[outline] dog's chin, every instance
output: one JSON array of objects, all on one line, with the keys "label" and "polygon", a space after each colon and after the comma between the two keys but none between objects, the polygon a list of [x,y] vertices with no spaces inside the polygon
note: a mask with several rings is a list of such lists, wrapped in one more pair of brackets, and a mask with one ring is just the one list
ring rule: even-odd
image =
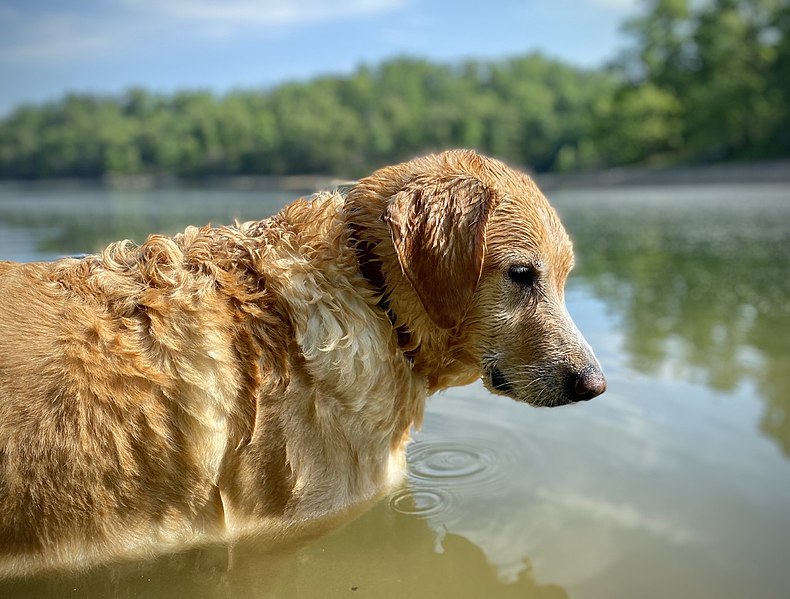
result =
[{"label": "dog's chin", "polygon": [[518,402],[528,404],[535,407],[555,407],[572,403],[569,399],[557,398],[543,391],[539,390],[534,394],[521,391],[513,385],[497,366],[492,366],[485,369],[481,378],[486,388],[494,394],[508,397]]}]

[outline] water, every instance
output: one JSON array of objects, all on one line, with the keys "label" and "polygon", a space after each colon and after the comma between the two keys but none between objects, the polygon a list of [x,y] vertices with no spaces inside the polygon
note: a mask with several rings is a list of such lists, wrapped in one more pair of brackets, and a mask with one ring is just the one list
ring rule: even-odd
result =
[{"label": "water", "polygon": [[[425,424],[409,450],[409,482],[355,519],[321,537],[272,551],[261,543],[246,542],[232,548],[214,547],[89,571],[0,583],[1,597],[472,597],[611,598],[616,597],[785,598],[790,582],[790,187],[752,185],[565,190],[550,194],[576,244],[578,266],[567,287],[568,308],[598,354],[608,376],[609,390],[602,398],[580,405],[542,411],[489,395],[479,383],[431,398]],[[273,212],[295,193],[210,190],[139,192],[0,187],[0,259],[30,260],[93,251],[110,241],[127,237],[141,241],[149,231],[175,232],[188,224],[260,218]]]}]

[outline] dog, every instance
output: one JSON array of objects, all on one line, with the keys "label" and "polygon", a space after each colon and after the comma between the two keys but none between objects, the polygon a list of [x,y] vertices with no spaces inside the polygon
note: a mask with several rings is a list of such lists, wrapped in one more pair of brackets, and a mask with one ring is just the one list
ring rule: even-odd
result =
[{"label": "dog", "polygon": [[472,151],[453,150],[378,170],[345,190],[299,199],[268,219],[225,227],[189,228],[174,237],[152,235],[139,247],[127,241],[112,244],[99,255],[28,264],[0,262],[0,568],[13,574],[37,567],[76,567],[276,529],[285,537],[303,524],[326,519],[379,496],[403,480],[409,431],[420,425],[427,396],[480,378],[491,392],[537,406],[559,406],[601,395],[607,385],[595,356],[564,308],[563,287],[573,263],[572,245],[554,210],[528,176]]}]

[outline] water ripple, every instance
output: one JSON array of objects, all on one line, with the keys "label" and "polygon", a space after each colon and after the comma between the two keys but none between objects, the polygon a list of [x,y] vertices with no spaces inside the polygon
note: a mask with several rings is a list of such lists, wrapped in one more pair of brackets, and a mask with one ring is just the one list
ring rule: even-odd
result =
[{"label": "water ripple", "polygon": [[425,486],[447,488],[482,486],[504,477],[503,466],[507,461],[502,453],[480,442],[472,441],[427,441],[415,441],[408,450],[410,479],[421,487]]},{"label": "water ripple", "polygon": [[414,516],[422,518],[428,518],[450,510],[456,504],[455,500],[450,494],[440,490],[415,490],[408,488],[404,488],[397,491],[390,496],[389,502],[390,508],[396,512],[410,516]]}]

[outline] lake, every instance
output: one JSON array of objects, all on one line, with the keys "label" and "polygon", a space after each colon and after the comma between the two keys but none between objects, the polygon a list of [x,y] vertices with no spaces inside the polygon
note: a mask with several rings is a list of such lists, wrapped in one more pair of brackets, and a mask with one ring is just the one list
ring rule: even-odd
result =
[{"label": "lake", "polygon": [[[488,394],[478,383],[430,398],[425,423],[410,447],[408,483],[350,522],[318,538],[272,551],[253,542],[197,550],[88,571],[0,583],[0,597],[413,597],[668,598],[787,598],[790,594],[790,185],[716,185],[557,189],[548,194],[575,242],[578,263],[567,287],[567,306],[599,357],[608,378],[608,393],[588,403],[553,409],[537,409]],[[0,260],[34,260],[95,251],[108,242],[124,238],[142,241],[149,232],[175,232],[187,225],[263,218],[297,195],[293,192],[209,189],[112,191],[101,188],[4,185],[0,189]]]}]

